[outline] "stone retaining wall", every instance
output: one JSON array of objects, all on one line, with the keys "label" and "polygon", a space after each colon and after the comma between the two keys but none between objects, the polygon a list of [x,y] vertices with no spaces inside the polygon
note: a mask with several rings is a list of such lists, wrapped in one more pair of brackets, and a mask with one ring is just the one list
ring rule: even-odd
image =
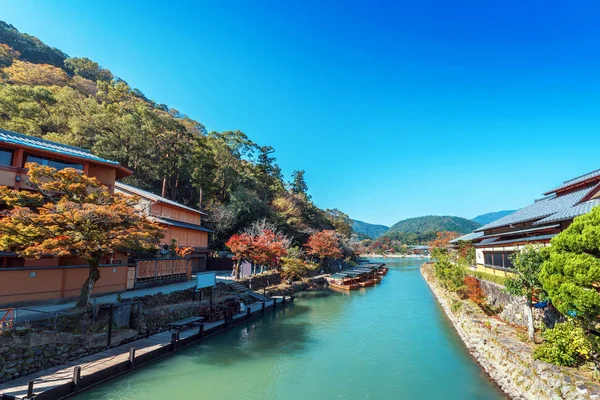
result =
[{"label": "stone retaining wall", "polygon": [[[502,311],[498,316],[503,320],[512,324],[520,326],[526,326],[527,322],[524,309],[527,305],[524,297],[516,297],[504,291],[504,287],[495,283],[489,282],[484,280],[478,279],[485,295],[488,303],[495,308],[502,307]],[[562,315],[551,305],[542,309],[533,309],[534,322],[535,328],[541,328],[542,326],[553,327],[555,323],[562,320]]]},{"label": "stone retaining wall", "polygon": [[[38,332],[30,331],[0,336],[0,383],[56,366],[106,349],[107,333],[101,333],[85,336],[66,333],[50,332]],[[137,331],[133,330],[116,332],[112,336],[112,343],[116,345],[132,340],[137,336]]]},{"label": "stone retaining wall", "polygon": [[434,294],[471,354],[481,366],[506,394],[515,399],[600,399],[600,386],[583,375],[575,369],[559,367],[533,359],[532,354],[533,350],[531,345],[518,339],[514,329],[504,323],[484,314],[481,309],[469,301],[462,300],[454,293],[448,291],[439,285],[434,275],[432,266],[426,264],[421,267],[422,274]]}]

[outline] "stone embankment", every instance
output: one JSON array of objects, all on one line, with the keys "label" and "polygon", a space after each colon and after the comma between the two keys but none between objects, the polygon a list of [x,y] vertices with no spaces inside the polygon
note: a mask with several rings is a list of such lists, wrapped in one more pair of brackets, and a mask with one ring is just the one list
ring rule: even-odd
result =
[{"label": "stone embankment", "polygon": [[[479,307],[469,301],[462,300],[454,293],[448,291],[441,286],[434,275],[432,265],[425,264],[421,269],[423,276],[469,351],[481,366],[509,397],[516,399],[600,399],[600,386],[575,369],[559,367],[532,359],[533,347],[519,338],[519,333],[508,324],[495,318],[488,317]],[[509,314],[517,320],[518,305]],[[505,297],[506,304],[515,304],[514,300]],[[500,296],[500,292],[495,293]]]}]

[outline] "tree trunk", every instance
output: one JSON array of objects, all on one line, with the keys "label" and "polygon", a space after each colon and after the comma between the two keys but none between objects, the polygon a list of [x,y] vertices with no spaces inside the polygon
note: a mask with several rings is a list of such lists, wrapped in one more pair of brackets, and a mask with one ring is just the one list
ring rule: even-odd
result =
[{"label": "tree trunk", "polygon": [[533,310],[532,301],[527,301],[527,303],[524,307],[524,309],[527,320],[528,335],[530,340],[534,342],[534,335],[535,329],[534,331]]},{"label": "tree trunk", "polygon": [[235,264],[234,275],[234,279],[237,280],[239,279],[240,272],[240,268],[241,260],[236,260]]},{"label": "tree trunk", "polygon": [[88,260],[89,268],[89,275],[82,288],[80,294],[78,301],[77,299],[76,307],[80,308],[84,308],[88,306],[91,294],[95,284],[100,278],[99,263],[99,257],[94,259]]},{"label": "tree trunk", "polygon": [[166,198],[167,181],[166,174],[163,178],[162,188],[161,195],[161,196]]}]

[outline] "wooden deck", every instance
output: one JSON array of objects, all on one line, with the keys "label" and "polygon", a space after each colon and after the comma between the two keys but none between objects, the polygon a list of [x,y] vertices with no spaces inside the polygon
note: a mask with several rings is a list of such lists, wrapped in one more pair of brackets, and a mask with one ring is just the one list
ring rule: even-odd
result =
[{"label": "wooden deck", "polygon": [[[19,378],[0,385],[0,399],[27,399],[29,381],[34,381],[33,391],[37,400],[54,399],[60,399],[127,372],[139,366],[170,354],[203,338],[216,334],[238,324],[242,323],[247,319],[262,314],[263,302],[257,302],[248,306],[249,311],[242,312],[234,315],[232,320],[227,324],[223,321],[202,323],[201,327],[195,326],[181,329],[180,333],[166,331],[98,353],[46,370]],[[81,373],[78,387],[74,383],[74,367],[81,367]],[[273,301],[264,302],[265,313],[273,310]],[[133,364],[129,363],[130,351],[133,347],[135,351],[135,356]],[[284,303],[284,298],[280,296],[274,296],[277,305]],[[179,336],[174,349],[172,342],[174,334]],[[294,300],[291,296],[285,296],[285,304]]]}]

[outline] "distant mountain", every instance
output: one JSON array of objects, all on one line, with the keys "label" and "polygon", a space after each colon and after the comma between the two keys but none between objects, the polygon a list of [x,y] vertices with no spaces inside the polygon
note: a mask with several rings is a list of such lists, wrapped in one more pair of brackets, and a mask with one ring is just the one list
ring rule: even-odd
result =
[{"label": "distant mountain", "polygon": [[470,220],[476,222],[481,225],[485,225],[499,219],[516,211],[517,210],[502,210],[504,211],[493,212],[480,215]]},{"label": "distant mountain", "polygon": [[412,218],[400,221],[392,226],[386,233],[386,235],[393,233],[424,233],[446,231],[451,231],[463,234],[469,233],[480,226],[482,226],[477,222],[460,217],[452,216],[424,216],[420,217]]},{"label": "distant mountain", "polygon": [[375,239],[384,234],[389,228],[389,227],[383,225],[379,225],[367,223],[362,221],[352,219],[353,224],[352,227],[353,232],[357,234],[361,239],[366,238]]}]

